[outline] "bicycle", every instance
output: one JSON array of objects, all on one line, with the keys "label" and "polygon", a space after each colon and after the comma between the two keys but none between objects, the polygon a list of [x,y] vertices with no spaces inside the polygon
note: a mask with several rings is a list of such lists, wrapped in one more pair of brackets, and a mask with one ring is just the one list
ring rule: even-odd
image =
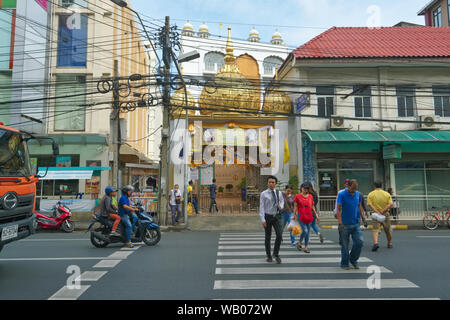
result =
[{"label": "bicycle", "polygon": [[433,213],[429,213],[425,214],[423,218],[422,217],[424,227],[429,230],[433,230],[437,229],[441,222],[445,220],[448,228],[450,228],[450,207],[445,207],[440,208],[434,207],[430,208],[433,210],[437,210],[437,212]]}]

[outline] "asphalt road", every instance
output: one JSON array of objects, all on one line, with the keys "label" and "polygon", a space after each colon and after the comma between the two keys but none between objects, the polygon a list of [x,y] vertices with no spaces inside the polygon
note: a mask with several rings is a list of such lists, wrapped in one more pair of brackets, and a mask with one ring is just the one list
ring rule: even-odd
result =
[{"label": "asphalt road", "polygon": [[[394,231],[394,249],[387,249],[384,234],[380,235],[380,249],[376,253],[371,252],[371,236],[369,231],[364,232],[366,242],[361,255],[361,270],[342,271],[339,267],[339,252],[337,230],[323,230],[327,243],[323,244],[313,243],[310,255],[299,252],[285,241],[280,254],[283,260],[281,265],[264,262],[263,234],[256,232],[164,232],[161,241],[156,247],[138,246],[136,250],[128,250],[117,244],[100,250],[91,245],[88,234],[82,233],[67,234],[44,232],[6,246],[0,254],[0,300],[17,299],[78,299],[82,300],[109,299],[179,300],[240,299],[450,299],[450,234],[448,230],[441,229],[436,231]],[[366,281],[372,274],[366,273],[366,266],[378,266],[381,273],[381,289],[368,290]],[[80,271],[81,281],[73,282],[77,275],[76,271]],[[77,283],[81,287],[67,288]]]}]

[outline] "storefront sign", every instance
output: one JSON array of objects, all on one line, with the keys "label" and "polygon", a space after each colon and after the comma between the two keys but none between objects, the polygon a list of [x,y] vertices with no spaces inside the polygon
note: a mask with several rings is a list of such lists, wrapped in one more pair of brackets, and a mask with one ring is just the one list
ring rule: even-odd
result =
[{"label": "storefront sign", "polygon": [[[72,170],[62,171],[64,170],[58,171],[50,171],[40,170],[38,173],[39,177],[40,176],[39,180],[78,180],[91,179],[92,177],[93,171],[76,171]],[[40,177],[43,176],[42,178]]]},{"label": "storefront sign", "polygon": [[200,169],[201,185],[211,185],[214,177],[214,166],[209,166],[211,167],[201,168]]},{"label": "storefront sign", "polygon": [[190,171],[190,180],[193,180],[194,181],[199,179],[199,172],[198,168],[191,168]]},{"label": "storefront sign", "polygon": [[57,156],[56,159],[56,167],[71,167],[71,156]]},{"label": "storefront sign", "polygon": [[57,202],[61,201],[63,205],[68,207],[73,212],[91,212],[95,207],[95,200],[86,200],[74,199],[72,200],[41,200],[40,202],[40,206],[39,210],[43,212],[51,212],[53,211],[53,207],[55,206]]},{"label": "storefront sign", "polygon": [[402,157],[402,152],[401,145],[397,144],[392,144],[384,146],[383,147],[383,158],[384,160],[395,159],[401,159]]}]

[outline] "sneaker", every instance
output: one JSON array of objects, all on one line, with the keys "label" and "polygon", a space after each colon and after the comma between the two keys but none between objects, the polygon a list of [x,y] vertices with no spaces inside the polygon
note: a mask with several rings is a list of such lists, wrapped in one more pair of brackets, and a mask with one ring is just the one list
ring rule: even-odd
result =
[{"label": "sneaker", "polygon": [[378,244],[374,244],[372,248],[372,252],[374,252],[378,250],[379,249],[379,245]]},{"label": "sneaker", "polygon": [[324,238],[322,234],[319,234],[320,242],[322,245],[324,242]]},{"label": "sneaker", "polygon": [[130,243],[126,243],[125,246],[129,248],[134,248],[134,244],[133,246],[132,242],[128,242]]},{"label": "sneaker", "polygon": [[294,242],[292,242],[292,246],[295,247],[298,245]]},{"label": "sneaker", "polygon": [[121,235],[116,231],[112,231],[110,234],[110,236],[120,237]]},{"label": "sneaker", "polygon": [[341,266],[341,269],[348,270],[350,270],[350,267],[348,266]]},{"label": "sneaker", "polygon": [[360,268],[358,264],[354,264],[352,263],[353,268],[359,270]]},{"label": "sneaker", "polygon": [[275,259],[277,264],[281,264],[281,258],[278,256],[276,256]]},{"label": "sneaker", "polygon": [[273,260],[271,256],[268,256],[266,260],[266,261],[270,263],[274,261]]}]

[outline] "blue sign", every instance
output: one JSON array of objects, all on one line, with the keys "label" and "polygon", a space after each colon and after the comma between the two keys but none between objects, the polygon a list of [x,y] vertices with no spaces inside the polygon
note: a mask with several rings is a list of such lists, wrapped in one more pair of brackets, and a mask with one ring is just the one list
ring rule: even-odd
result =
[{"label": "blue sign", "polygon": [[310,100],[310,95],[308,94],[304,94],[297,98],[296,101],[296,113],[299,113],[304,109],[309,106]]}]

